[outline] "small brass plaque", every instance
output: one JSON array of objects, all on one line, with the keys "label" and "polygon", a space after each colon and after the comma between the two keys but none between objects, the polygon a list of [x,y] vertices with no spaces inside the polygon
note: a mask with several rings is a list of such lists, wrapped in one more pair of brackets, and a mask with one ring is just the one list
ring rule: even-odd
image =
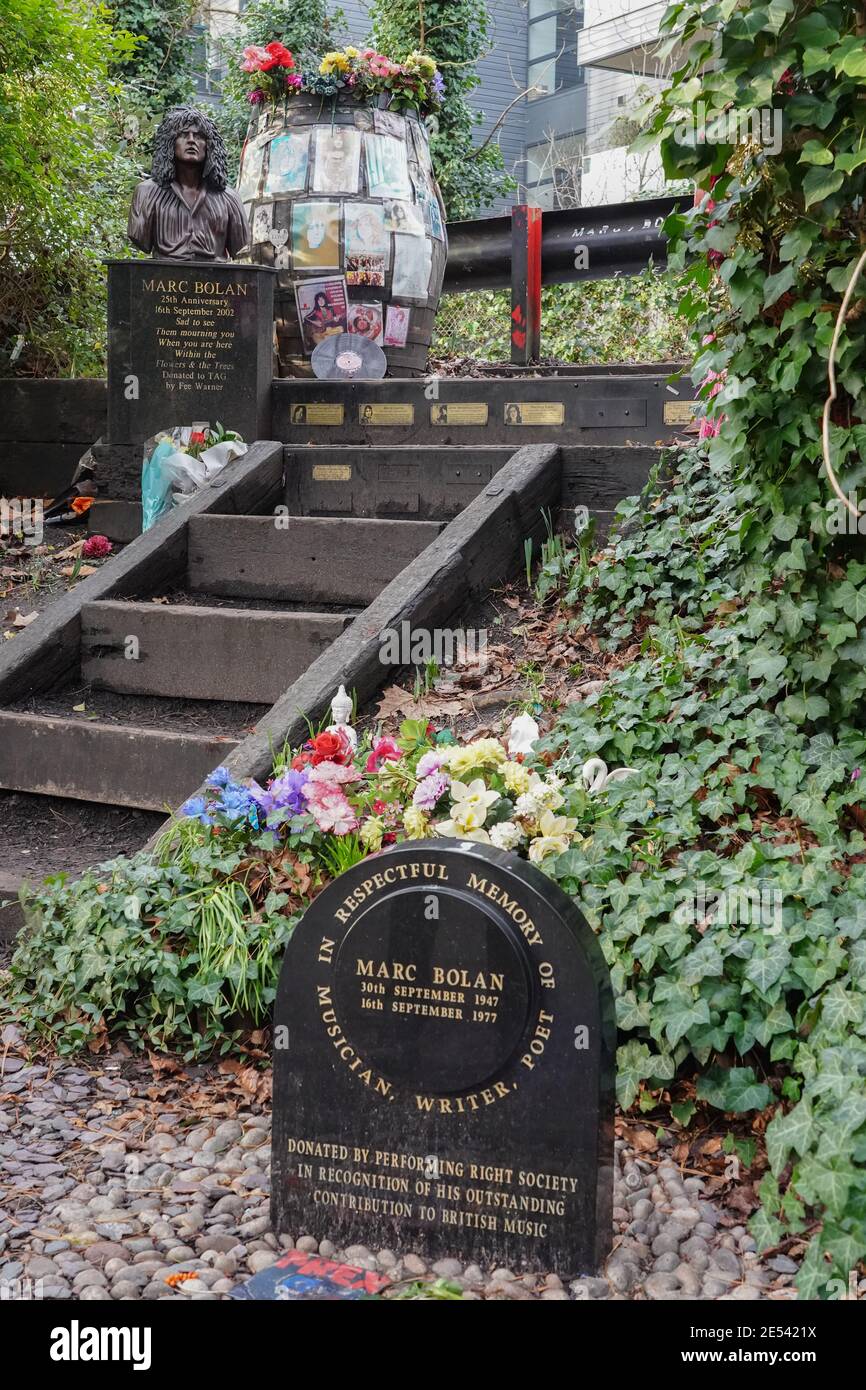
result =
[{"label": "small brass plaque", "polygon": [[434,405],[430,406],[430,421],[433,426],[470,426],[475,425],[486,426],[488,422],[488,404],[483,402],[467,402],[463,403],[451,403]]},{"label": "small brass plaque", "polygon": [[414,405],[410,403],[379,403],[359,406],[359,421],[362,425],[381,426],[389,426],[412,425],[414,421]]},{"label": "small brass plaque", "polygon": [[296,403],[290,407],[290,424],[294,426],[314,425],[319,426],[341,426],[344,422],[344,408],[342,404],[322,403]]},{"label": "small brass plaque", "polygon": [[689,424],[696,416],[700,405],[699,401],[678,400],[664,401],[663,414],[664,424]]},{"label": "small brass plaque", "polygon": [[312,477],[314,481],[349,481],[352,476],[352,465],[340,464],[318,464],[313,466]]},{"label": "small brass plaque", "polygon": [[506,426],[541,426],[554,425],[561,426],[564,422],[564,402],[506,402],[504,409],[504,422]]}]

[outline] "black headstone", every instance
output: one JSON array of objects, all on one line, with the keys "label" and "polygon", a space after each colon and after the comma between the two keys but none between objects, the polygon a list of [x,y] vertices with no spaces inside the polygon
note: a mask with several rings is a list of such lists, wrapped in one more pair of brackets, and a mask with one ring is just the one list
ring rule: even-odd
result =
[{"label": "black headstone", "polygon": [[345,872],[318,896],[294,932],[283,963],[275,1010],[272,1211],[274,1230],[378,1248],[385,1246],[573,1275],[596,1271],[611,1246],[615,1018],[608,973],[598,942],[572,901],[538,869],[513,855],[473,843],[439,839],[402,844]]},{"label": "black headstone", "polygon": [[273,289],[275,272],[270,268],[236,263],[151,260],[113,260],[108,262],[108,444],[139,445],[163,428],[201,422],[237,430],[247,443],[270,436],[270,395],[273,372]]}]

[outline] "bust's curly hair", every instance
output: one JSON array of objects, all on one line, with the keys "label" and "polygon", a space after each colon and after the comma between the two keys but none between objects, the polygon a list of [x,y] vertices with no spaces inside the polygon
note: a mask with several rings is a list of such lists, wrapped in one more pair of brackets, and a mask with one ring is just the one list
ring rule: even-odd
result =
[{"label": "bust's curly hair", "polygon": [[169,185],[175,177],[175,156],[174,149],[177,136],[189,128],[194,128],[206,138],[207,150],[203,173],[203,182],[213,191],[221,191],[226,188],[228,180],[227,155],[224,142],[213,120],[204,112],[192,106],[180,106],[171,109],[162,120],[154,136],[152,175],[153,181],[163,186]]}]

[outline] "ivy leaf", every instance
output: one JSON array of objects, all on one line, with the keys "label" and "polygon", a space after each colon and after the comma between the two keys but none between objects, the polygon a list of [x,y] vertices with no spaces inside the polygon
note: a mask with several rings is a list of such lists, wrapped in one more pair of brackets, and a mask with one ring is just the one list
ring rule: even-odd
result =
[{"label": "ivy leaf", "polygon": [[780,978],[791,959],[786,941],[776,938],[770,946],[754,953],[744,972],[745,978],[752,982],[761,993],[765,995]]},{"label": "ivy leaf", "polygon": [[764,1109],[772,1100],[772,1093],[768,1085],[758,1082],[752,1067],[737,1067],[733,1068],[711,1067],[701,1076],[696,1089],[697,1098],[706,1101],[720,1110],[728,1112],[741,1112]]},{"label": "ivy leaf", "polygon": [[800,156],[799,163],[817,166],[832,165],[834,160],[832,151],[818,141],[809,139],[803,147]]},{"label": "ivy leaf", "polygon": [[770,1122],[766,1131],[766,1140],[767,1154],[771,1170],[777,1177],[782,1170],[792,1150],[799,1155],[804,1154],[812,1136],[815,1127],[810,1102],[805,1098],[785,1114],[780,1112]]},{"label": "ivy leaf", "polygon": [[[866,163],[866,148],[863,148],[858,151],[838,154],[835,161],[835,167],[846,173],[849,173]],[[850,279],[850,268],[846,266],[846,271]]]},{"label": "ivy leaf", "polygon": [[804,178],[802,187],[805,197],[805,207],[808,208],[832,195],[840,188],[844,180],[844,176],[841,170],[830,170],[819,167],[812,167]]},{"label": "ivy leaf", "polygon": [[749,1231],[756,1243],[759,1252],[769,1249],[778,1244],[785,1234],[784,1228],[779,1220],[768,1213],[765,1207],[760,1207],[750,1218],[748,1224]]},{"label": "ivy leaf", "polygon": [[748,674],[750,679],[773,680],[783,672],[787,665],[787,657],[783,654],[760,647],[756,647],[749,661]]},{"label": "ivy leaf", "polygon": [[628,1109],[633,1103],[639,1091],[639,1082],[652,1073],[652,1061],[648,1045],[633,1038],[625,1046],[617,1048],[617,1066],[616,1089],[618,1102],[622,1109]]},{"label": "ivy leaf", "polygon": [[836,50],[835,61],[835,73],[857,78],[866,76],[866,49],[862,37],[849,35],[843,41]]}]

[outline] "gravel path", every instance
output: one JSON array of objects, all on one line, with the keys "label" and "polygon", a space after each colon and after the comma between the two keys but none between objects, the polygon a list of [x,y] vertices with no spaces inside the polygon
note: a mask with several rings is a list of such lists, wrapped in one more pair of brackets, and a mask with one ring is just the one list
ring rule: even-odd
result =
[{"label": "gravel path", "polygon": [[[8,1049],[12,1027],[0,1039],[0,1288],[7,1297],[26,1296],[23,1280],[31,1279],[46,1300],[219,1299],[293,1246],[387,1273],[394,1279],[443,1277],[463,1283],[465,1299],[749,1299],[791,1297],[795,1262],[781,1255],[762,1263],[744,1226],[725,1227],[720,1207],[703,1199],[704,1179],[682,1175],[674,1161],[643,1159],[617,1140],[613,1252],[602,1277],[578,1279],[567,1285],[556,1276],[483,1269],[446,1258],[429,1265],[416,1254],[351,1246],[346,1252],[297,1231],[276,1239],[269,1222],[270,1115],[267,1105],[245,1098],[229,1077],[194,1068],[166,1077],[138,1062],[81,1060],[34,1066]],[[193,1270],[196,1276],[173,1289],[166,1276]]]}]

